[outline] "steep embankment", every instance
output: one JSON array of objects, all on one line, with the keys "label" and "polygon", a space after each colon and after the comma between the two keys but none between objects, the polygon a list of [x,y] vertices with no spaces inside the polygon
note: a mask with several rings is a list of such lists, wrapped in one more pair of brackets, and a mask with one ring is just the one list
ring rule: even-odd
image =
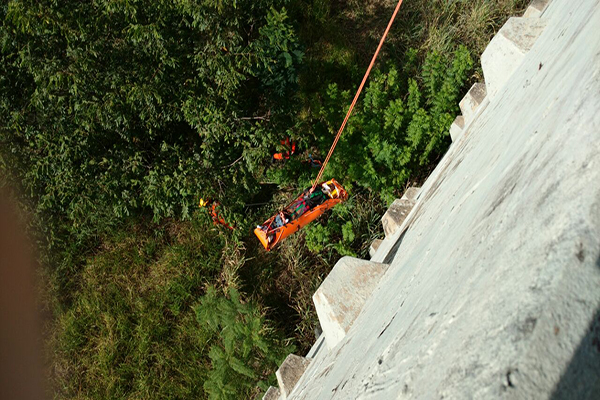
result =
[{"label": "steep embankment", "polygon": [[[384,261],[390,265],[372,264],[383,271],[377,278],[356,274],[370,264],[343,258],[335,267],[348,273],[329,276],[337,279],[340,304],[330,304],[324,327],[326,339],[333,323],[346,328],[338,344],[321,346],[308,356],[312,361],[287,399],[424,398],[594,398],[600,390],[600,244],[600,143],[597,136],[600,129],[600,42],[596,39],[600,28],[600,4],[594,0],[553,0],[544,11],[530,10],[529,19],[511,19],[490,44],[482,58],[488,96],[455,137],[456,141],[423,187],[414,209],[400,228],[382,243],[371,261]],[[342,322],[351,305],[343,301],[348,289],[366,296],[351,323]],[[364,283],[374,279],[379,282],[365,295]],[[329,302],[335,302],[335,292],[329,292]]]}]

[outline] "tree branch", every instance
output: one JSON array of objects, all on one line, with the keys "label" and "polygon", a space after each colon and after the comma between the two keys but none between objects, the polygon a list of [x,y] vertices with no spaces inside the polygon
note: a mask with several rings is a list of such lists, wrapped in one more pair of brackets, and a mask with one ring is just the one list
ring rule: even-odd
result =
[{"label": "tree branch", "polygon": [[224,169],[232,166],[239,162],[241,159],[242,161],[243,155],[241,156],[237,159],[228,165],[222,167],[221,169]]},{"label": "tree branch", "polygon": [[236,118],[236,120],[264,120],[269,121],[270,119],[271,113],[270,109],[264,116],[242,117]]}]

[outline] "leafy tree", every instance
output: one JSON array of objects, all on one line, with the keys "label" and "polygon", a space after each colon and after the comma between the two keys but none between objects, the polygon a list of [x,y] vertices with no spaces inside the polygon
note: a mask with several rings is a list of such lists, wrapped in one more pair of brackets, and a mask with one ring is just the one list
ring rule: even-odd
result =
[{"label": "leafy tree", "polygon": [[119,1],[97,0],[89,2],[45,0],[12,0],[0,7],[0,17],[4,22],[0,27],[1,63],[6,72],[0,78],[1,164],[15,174],[36,203],[37,211],[66,226],[71,234],[85,237],[136,213],[149,212],[157,219],[173,216],[188,218],[199,196],[212,196],[233,205],[257,184],[262,160],[267,157],[267,145],[280,138],[279,127],[288,125],[289,105],[280,99],[294,90],[301,53],[281,0],[184,0],[172,1],[124,0]]}]

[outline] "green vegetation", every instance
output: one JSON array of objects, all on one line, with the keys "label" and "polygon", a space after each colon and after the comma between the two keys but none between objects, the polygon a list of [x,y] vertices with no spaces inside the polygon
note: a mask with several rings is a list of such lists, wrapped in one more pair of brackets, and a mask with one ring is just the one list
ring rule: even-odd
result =
[{"label": "green vegetation", "polygon": [[102,246],[98,255],[89,257],[80,274],[78,294],[70,307],[57,318],[53,346],[57,353],[56,374],[61,384],[58,388],[61,395],[100,398],[203,398],[206,392],[211,399],[245,398],[275,382],[272,372],[292,349],[282,337],[268,327],[260,310],[252,303],[243,302],[231,283],[226,293],[209,286],[208,282],[218,282],[225,277],[221,262],[222,238],[196,221],[191,223],[156,226],[135,225],[124,230]]},{"label": "green vegetation", "polygon": [[[421,85],[413,78],[405,79],[393,65],[387,73],[375,73],[365,92],[363,103],[351,119],[333,157],[330,172],[335,176],[342,176],[381,195],[388,203],[392,202],[399,188],[412,177],[417,176],[423,167],[429,166],[434,158],[443,153],[448,143],[448,129],[457,114],[460,91],[473,67],[473,62],[466,47],[459,47],[451,61],[434,52],[428,54],[420,71]],[[321,113],[321,121],[333,133],[340,115],[335,108],[324,108]],[[326,101],[334,105],[340,98],[347,100],[351,93],[339,91],[337,85],[331,84],[328,88]],[[409,59],[404,66],[406,72],[414,68],[415,52],[411,50]],[[362,152],[353,151],[358,147]]]},{"label": "green vegetation", "polygon": [[[367,256],[369,242],[381,235],[379,220],[388,203],[412,183],[423,181],[450,143],[447,131],[458,110],[457,102],[473,82],[482,79],[475,60],[506,17],[523,10],[525,0],[406,1],[324,177],[336,177],[349,191],[352,198],[306,229],[286,240],[276,252],[265,253],[250,232],[312,181],[317,171],[306,162],[310,154],[321,159],[326,153],[395,4],[384,0],[335,2],[328,0],[95,0],[87,2],[47,0],[11,0],[0,6],[0,145],[0,173],[22,188],[24,203],[35,218],[48,289],[53,375],[57,398],[250,398],[273,383],[275,366],[291,351],[305,352],[312,343],[317,322],[310,297],[340,255]],[[234,231],[213,224],[206,210],[196,208],[200,196],[221,202],[224,218],[237,227]],[[297,142],[300,152],[284,164],[271,163],[271,155],[287,136]]]}]

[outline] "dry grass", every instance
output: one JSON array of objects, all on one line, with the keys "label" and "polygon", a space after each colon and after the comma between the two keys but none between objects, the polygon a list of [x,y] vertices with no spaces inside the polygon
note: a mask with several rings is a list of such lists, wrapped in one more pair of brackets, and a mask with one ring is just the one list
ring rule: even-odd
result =
[{"label": "dry grass", "polygon": [[223,247],[222,256],[222,269],[220,275],[220,284],[225,291],[230,288],[239,289],[241,285],[239,275],[239,271],[247,261],[245,257],[245,245],[241,242],[232,240],[229,238],[225,238],[227,244]]},{"label": "dry grass", "polygon": [[[391,59],[395,64],[400,63],[406,50],[410,48],[418,49],[423,58],[427,51],[451,52],[459,45],[465,45],[474,54],[474,58],[481,54],[493,36],[509,17],[522,15],[530,0],[471,0],[467,1],[447,0],[407,1],[404,2],[380,56],[379,66]],[[312,44],[307,52],[308,58],[314,58],[339,67],[331,73],[341,75],[339,80],[344,80],[345,74],[356,75],[352,78],[359,77],[368,63],[382,35],[396,5],[396,0],[350,0],[333,4],[323,0],[317,3],[329,3],[326,20],[319,26],[308,26],[303,33]]]}]

